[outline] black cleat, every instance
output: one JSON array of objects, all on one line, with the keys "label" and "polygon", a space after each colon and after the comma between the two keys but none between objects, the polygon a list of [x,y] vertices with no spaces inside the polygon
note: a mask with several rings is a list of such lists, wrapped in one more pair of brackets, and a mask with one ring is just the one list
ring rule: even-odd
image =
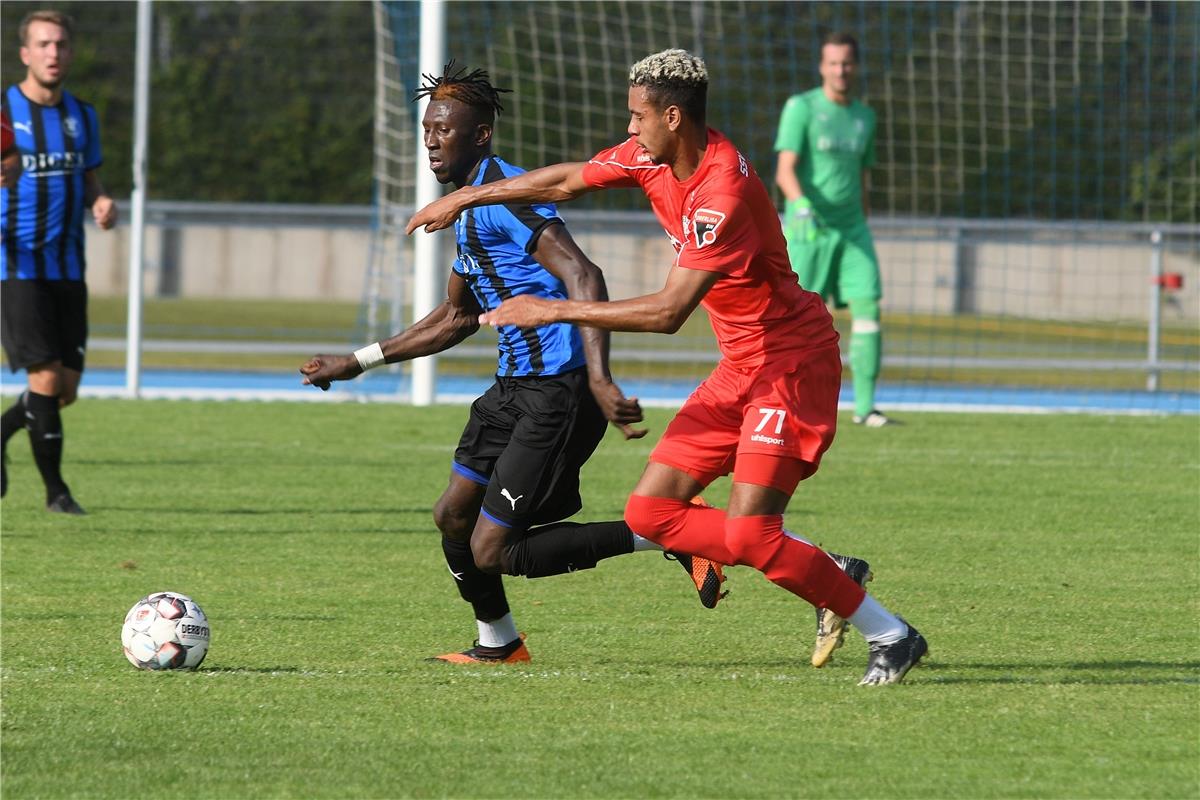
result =
[{"label": "black cleat", "polygon": [[726,579],[721,565],[708,559],[698,556],[690,556],[682,553],[664,552],[664,558],[677,561],[689,575],[698,593],[701,604],[706,608],[715,608],[719,601],[727,595],[729,591],[721,591],[721,585]]},{"label": "black cleat", "polygon": [[46,510],[52,513],[61,513],[73,515],[86,515],[85,511],[73,498],[69,493],[64,492],[47,503]]},{"label": "black cleat", "polygon": [[884,645],[870,644],[867,669],[859,685],[876,685],[900,683],[911,668],[915,666],[928,653],[928,646],[924,637],[914,628],[905,621],[908,632],[904,638],[894,643]]},{"label": "black cleat", "polygon": [[[821,668],[832,659],[833,652],[843,645],[846,623],[844,619],[828,609],[816,608],[817,631],[811,660],[814,667]],[[852,557],[829,553],[829,555],[845,573],[862,587],[874,577],[868,563],[864,560]]]}]

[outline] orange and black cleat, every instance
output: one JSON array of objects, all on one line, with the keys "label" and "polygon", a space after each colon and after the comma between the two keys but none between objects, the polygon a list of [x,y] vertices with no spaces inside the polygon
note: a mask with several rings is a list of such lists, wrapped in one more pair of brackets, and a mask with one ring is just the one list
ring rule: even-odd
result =
[{"label": "orange and black cleat", "polygon": [[472,648],[465,651],[445,654],[425,659],[431,662],[443,662],[457,664],[476,664],[491,665],[530,662],[531,658],[529,652],[524,643],[524,635],[516,640],[500,647],[481,646],[477,640]]},{"label": "orange and black cleat", "polygon": [[[698,593],[701,604],[706,608],[712,609],[729,593],[720,589],[726,578],[721,564],[702,557],[667,551],[663,555],[669,560],[678,561],[692,580]],[[691,499],[691,504],[703,508],[715,508],[698,495]]]},{"label": "orange and black cleat", "polygon": [[677,560],[691,578],[698,593],[701,604],[706,608],[715,608],[719,601],[727,595],[728,591],[722,591],[721,586],[726,579],[721,564],[699,556],[690,556],[685,554],[672,552],[664,552],[664,556],[669,560]]}]

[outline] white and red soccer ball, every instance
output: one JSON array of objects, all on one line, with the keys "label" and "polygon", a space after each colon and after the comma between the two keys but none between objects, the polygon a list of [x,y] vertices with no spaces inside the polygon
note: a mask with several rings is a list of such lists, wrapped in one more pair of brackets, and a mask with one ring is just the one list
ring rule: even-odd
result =
[{"label": "white and red soccer ball", "polygon": [[122,631],[122,643],[125,656],[138,669],[156,670],[196,669],[207,655],[211,634],[208,618],[197,604],[188,596],[174,592],[157,592],[141,599],[127,612]]}]

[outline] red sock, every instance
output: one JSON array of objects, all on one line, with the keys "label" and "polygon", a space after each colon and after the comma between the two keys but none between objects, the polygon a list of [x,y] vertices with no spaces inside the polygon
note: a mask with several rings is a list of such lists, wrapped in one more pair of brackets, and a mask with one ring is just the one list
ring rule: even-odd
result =
[{"label": "red sock", "polygon": [[661,545],[664,549],[703,557],[722,564],[733,564],[732,555],[727,548],[725,530],[726,516],[724,510],[694,505],[689,502],[669,498],[634,495],[630,496],[625,511],[625,521],[634,532]]},{"label": "red sock", "polygon": [[731,518],[725,520],[726,543],[734,561],[722,563],[751,566],[763,572],[769,580],[821,608],[827,608],[842,617],[849,617],[857,610],[865,595],[864,589],[842,571],[834,561],[820,549],[786,535],[782,528],[782,514]]}]

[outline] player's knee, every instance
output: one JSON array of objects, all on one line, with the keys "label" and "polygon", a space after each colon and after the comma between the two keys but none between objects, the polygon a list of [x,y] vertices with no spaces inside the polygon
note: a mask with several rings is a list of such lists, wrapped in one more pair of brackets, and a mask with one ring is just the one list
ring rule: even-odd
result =
[{"label": "player's knee", "polygon": [[503,540],[493,537],[473,535],[471,539],[471,548],[476,567],[481,571],[488,574],[503,574]]},{"label": "player's knee", "polygon": [[470,537],[475,521],[475,515],[468,515],[468,511],[442,497],[435,505],[433,511],[434,522],[439,531],[448,538],[460,541],[467,541]]},{"label": "player's knee", "polygon": [[36,365],[28,368],[27,373],[29,389],[34,393],[46,396],[57,396],[63,393],[64,388],[62,379],[58,369],[49,365]]},{"label": "player's knee", "polygon": [[758,539],[756,527],[746,524],[747,517],[739,517],[737,518],[727,518],[725,543],[734,560],[732,564],[759,567],[756,556]]},{"label": "player's knee", "polygon": [[77,391],[73,388],[64,388],[59,397],[60,408],[64,408],[74,403],[77,399]]},{"label": "player's knee", "polygon": [[782,545],[780,539],[782,535],[782,517],[777,515],[730,517],[725,520],[725,544],[734,559],[733,564],[751,566],[764,572]]},{"label": "player's knee", "polygon": [[658,544],[665,549],[669,550],[678,548],[686,551],[685,539],[686,539],[687,514],[692,505],[688,502],[666,497],[656,497],[632,494],[627,502],[624,519],[631,531]]},{"label": "player's knee", "polygon": [[653,527],[654,519],[652,512],[652,498],[633,494],[628,498],[624,513],[624,520],[634,533],[645,536],[645,532]]},{"label": "player's knee", "polygon": [[680,506],[678,502],[670,499],[633,494],[628,499],[624,514],[624,521],[634,533],[657,542],[667,526],[672,506]]}]

